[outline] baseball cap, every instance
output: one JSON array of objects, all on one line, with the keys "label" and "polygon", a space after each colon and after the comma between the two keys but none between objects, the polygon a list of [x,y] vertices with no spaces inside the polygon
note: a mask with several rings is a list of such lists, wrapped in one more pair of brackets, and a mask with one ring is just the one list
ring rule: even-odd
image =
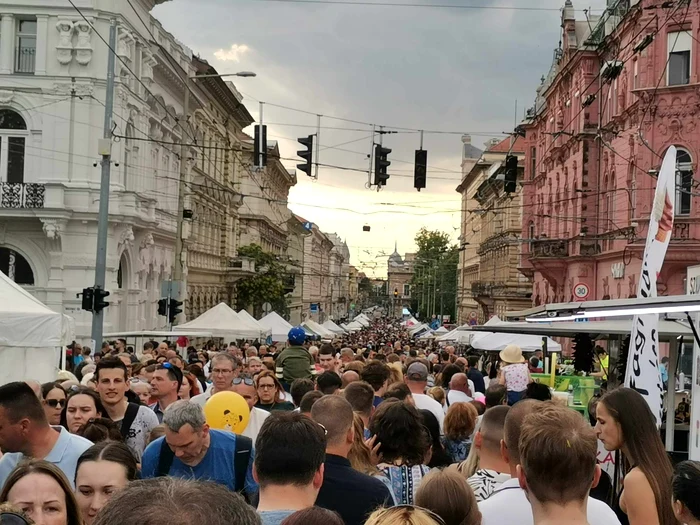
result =
[{"label": "baseball cap", "polygon": [[301,345],[305,342],[306,336],[306,332],[300,325],[291,329],[288,334],[288,339],[291,344],[296,345]]},{"label": "baseball cap", "polygon": [[409,380],[420,381],[427,381],[428,375],[428,370],[426,366],[422,363],[418,362],[414,362],[408,367],[407,372],[407,377]]}]

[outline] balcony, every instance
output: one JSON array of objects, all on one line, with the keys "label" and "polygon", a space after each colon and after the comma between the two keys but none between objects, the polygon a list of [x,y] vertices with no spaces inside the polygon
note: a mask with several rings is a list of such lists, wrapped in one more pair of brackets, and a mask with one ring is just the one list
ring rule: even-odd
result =
[{"label": "balcony", "polygon": [[33,74],[35,71],[35,67],[36,47],[26,47],[20,46],[15,49],[15,72],[23,74]]},{"label": "balcony", "polygon": [[471,282],[471,289],[473,297],[487,297],[491,295],[492,283],[490,282],[476,281]]},{"label": "balcony", "polygon": [[569,249],[567,241],[555,240],[538,240],[532,242],[531,251],[531,258],[564,258],[569,256]]},{"label": "balcony", "polygon": [[0,185],[0,208],[7,209],[35,209],[44,207],[45,191],[45,185],[37,183],[14,183],[2,182]]},{"label": "balcony", "polygon": [[227,260],[226,275],[226,279],[228,283],[233,283],[243,278],[255,276],[255,262],[252,258],[244,257],[232,257]]}]

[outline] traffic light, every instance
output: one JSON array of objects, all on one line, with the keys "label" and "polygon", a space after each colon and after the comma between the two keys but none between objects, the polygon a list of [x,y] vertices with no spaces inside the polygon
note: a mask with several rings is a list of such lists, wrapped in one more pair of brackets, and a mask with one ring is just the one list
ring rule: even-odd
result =
[{"label": "traffic light", "polygon": [[414,186],[420,193],[420,189],[426,188],[427,170],[427,150],[422,150],[415,150]]},{"label": "traffic light", "polygon": [[265,167],[267,163],[267,137],[266,132],[267,130],[265,125],[255,125],[254,132],[254,165],[259,168]]},{"label": "traffic light", "polygon": [[94,312],[99,312],[103,309],[109,306],[111,304],[105,300],[105,298],[110,295],[110,292],[99,288],[95,287],[94,292]]},{"label": "traffic light", "polygon": [[514,193],[517,188],[517,179],[518,159],[516,155],[510,155],[506,157],[505,177],[504,184],[504,191],[507,193]]},{"label": "traffic light", "polygon": [[168,300],[164,298],[158,300],[158,315],[161,316],[167,316]]},{"label": "traffic light", "polygon": [[399,293],[397,288],[395,288],[394,293],[394,297],[397,298],[398,298]]},{"label": "traffic light", "polygon": [[385,148],[381,145],[377,144],[375,147],[375,180],[373,184],[385,186],[390,176],[387,172],[388,168],[391,164],[387,157],[392,151],[391,149]]},{"label": "traffic light", "polygon": [[169,306],[168,315],[170,323],[173,323],[178,315],[184,311],[180,308],[183,304],[183,301],[179,301],[171,298],[169,302]]},{"label": "traffic light", "polygon": [[83,289],[82,294],[78,294],[78,296],[82,295],[82,309],[88,311],[93,311],[94,295],[94,288],[91,287]]},{"label": "traffic light", "polygon": [[304,172],[309,176],[312,176],[312,156],[314,139],[314,135],[310,135],[307,137],[298,138],[298,142],[308,149],[297,151],[297,155],[302,158],[306,162],[303,164],[298,164],[297,167],[300,170]]}]

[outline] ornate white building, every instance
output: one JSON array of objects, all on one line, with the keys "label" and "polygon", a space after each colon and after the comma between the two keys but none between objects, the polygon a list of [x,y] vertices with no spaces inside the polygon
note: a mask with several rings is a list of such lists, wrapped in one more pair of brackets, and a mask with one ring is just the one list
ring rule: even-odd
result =
[{"label": "ornate white building", "polygon": [[[173,268],[181,141],[194,142],[194,137],[180,132],[185,88],[183,77],[198,72],[190,51],[163,29],[148,12],[163,0],[137,0],[130,3],[83,0],[78,4],[87,22],[68,3],[34,2],[30,5],[0,0],[0,268],[51,308],[74,316],[78,337],[88,338],[92,314],[82,311],[76,293],[93,284],[100,183],[98,139],[102,137],[109,48],[96,33],[108,40],[110,20],[115,18],[118,28],[112,159],[106,286],[111,304],[105,311],[105,331],[162,328],[166,319],[157,316],[157,301],[161,295],[161,283],[171,278]],[[188,198],[185,205],[196,213],[192,223],[197,241],[191,244],[190,266],[200,271],[220,271],[220,264],[235,254],[236,244],[228,233],[235,227],[235,194],[225,190],[227,197],[219,200],[217,191],[234,183],[230,156],[218,155],[221,149],[191,148],[187,160]],[[189,124],[207,146],[231,146],[231,139],[249,118],[220,86],[210,86],[208,95],[198,87],[192,108],[206,105],[207,98],[216,100],[209,112],[196,112]],[[218,287],[205,298],[208,305],[226,295],[226,287]],[[232,112],[235,124],[222,125]]]}]

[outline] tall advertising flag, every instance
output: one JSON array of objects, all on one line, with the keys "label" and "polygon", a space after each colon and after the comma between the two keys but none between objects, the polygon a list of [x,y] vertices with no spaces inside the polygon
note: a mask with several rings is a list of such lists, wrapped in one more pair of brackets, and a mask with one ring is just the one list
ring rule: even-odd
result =
[{"label": "tall advertising flag", "polygon": [[[661,270],[670,239],[673,227],[675,194],[676,148],[671,145],[665,156],[659,173],[647,235],[637,296],[641,298],[657,297],[657,277]],[[656,418],[657,426],[661,426],[662,406],[662,385],[659,366],[658,314],[634,315],[626,372],[625,386],[634,389],[644,397]]]}]

